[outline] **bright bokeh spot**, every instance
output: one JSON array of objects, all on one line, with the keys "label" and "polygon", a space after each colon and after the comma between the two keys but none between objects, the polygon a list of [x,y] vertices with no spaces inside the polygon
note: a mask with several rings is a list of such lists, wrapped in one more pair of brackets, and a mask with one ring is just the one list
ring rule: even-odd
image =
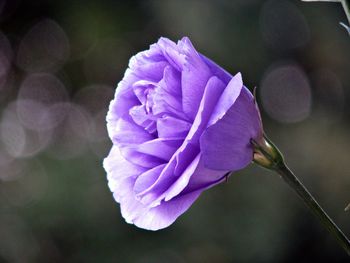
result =
[{"label": "bright bokeh spot", "polygon": [[291,123],[301,121],[305,119],[309,116],[311,109],[311,91],[308,79],[302,69],[295,65],[290,65],[276,65],[269,69],[263,79],[261,84],[260,91],[262,101],[263,109],[268,113],[270,117],[280,122]]},{"label": "bright bokeh spot", "polygon": [[44,19],[32,27],[29,31],[23,38],[20,44],[17,55],[17,65],[24,70],[30,72],[51,71],[59,69],[66,61],[68,59],[70,51],[68,38],[62,28],[54,21],[50,19]]}]

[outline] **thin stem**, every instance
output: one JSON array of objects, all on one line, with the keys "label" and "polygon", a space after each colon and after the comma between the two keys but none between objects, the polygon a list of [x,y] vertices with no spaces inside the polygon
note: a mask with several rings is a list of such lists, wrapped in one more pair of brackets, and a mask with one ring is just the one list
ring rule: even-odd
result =
[{"label": "thin stem", "polygon": [[257,141],[253,140],[251,141],[254,149],[253,161],[257,164],[265,168],[276,171],[292,189],[294,189],[299,196],[305,203],[308,207],[320,220],[329,232],[335,237],[338,242],[344,249],[350,257],[350,243],[348,239],[344,234],[326,213],[320,206],[313,197],[299,180],[293,173],[286,165],[283,156],[276,146],[275,146],[265,135]]},{"label": "thin stem", "polygon": [[[301,1],[308,2],[336,2],[341,3],[346,15],[348,21],[350,26],[350,6],[349,2],[350,0],[303,0]],[[340,24],[343,26],[349,31],[348,26],[347,26],[343,23]]]},{"label": "thin stem", "polygon": [[350,210],[350,203],[349,203],[344,210],[346,212]]},{"label": "thin stem", "polygon": [[320,220],[329,232],[335,237],[339,244],[343,247],[346,252],[350,255],[350,242],[344,234],[326,213],[317,202],[309,192],[299,180],[287,166],[283,162],[274,169],[274,170],[281,175],[285,182],[293,189],[294,189],[299,196],[305,203],[308,207]]},{"label": "thin stem", "polygon": [[348,1],[349,0],[342,0],[341,2],[344,10],[346,14],[349,24],[350,26],[350,7]]}]

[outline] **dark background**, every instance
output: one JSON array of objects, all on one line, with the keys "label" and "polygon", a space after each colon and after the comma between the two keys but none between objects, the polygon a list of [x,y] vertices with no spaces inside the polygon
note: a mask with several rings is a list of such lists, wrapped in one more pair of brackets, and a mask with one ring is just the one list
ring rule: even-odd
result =
[{"label": "dark background", "polygon": [[282,151],[291,167],[343,230],[350,236],[350,212],[343,212],[350,199],[350,137],[349,133],[350,103],[350,37],[338,22],[347,20],[339,4],[279,0],[265,1],[252,0],[186,1],[108,1],[0,0],[0,262],[204,262],[349,262],[349,258],[297,197],[278,176],[253,165],[235,174],[229,181],[204,193],[194,205],[169,228],[154,233],[142,230],[124,222],[108,188],[102,162],[111,145],[105,129],[105,116],[116,85],[127,67],[129,56],[146,49],[162,35],[177,40],[184,36],[189,36],[197,49],[233,73],[242,72],[245,83],[250,89],[258,85],[258,97],[263,116],[265,130]]}]

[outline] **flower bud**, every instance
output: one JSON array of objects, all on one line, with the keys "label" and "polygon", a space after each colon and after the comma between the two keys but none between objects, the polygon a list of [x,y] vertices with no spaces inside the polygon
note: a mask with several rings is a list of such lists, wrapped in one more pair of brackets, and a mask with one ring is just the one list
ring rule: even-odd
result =
[{"label": "flower bud", "polygon": [[283,165],[284,161],[283,156],[276,146],[264,135],[258,142],[252,139],[252,143],[254,147],[253,160],[255,163],[265,168],[274,170],[282,165]]}]

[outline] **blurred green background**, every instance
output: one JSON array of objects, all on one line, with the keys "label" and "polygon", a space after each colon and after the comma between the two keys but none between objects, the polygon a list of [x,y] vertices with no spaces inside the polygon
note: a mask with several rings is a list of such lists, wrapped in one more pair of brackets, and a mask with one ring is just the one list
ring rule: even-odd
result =
[{"label": "blurred green background", "polygon": [[129,57],[165,36],[175,40],[188,35],[198,50],[221,65],[233,74],[240,71],[248,88],[257,87],[266,132],[284,153],[290,166],[344,231],[350,236],[350,212],[344,212],[344,208],[350,200],[350,171],[349,166],[350,132],[350,37],[338,22],[346,20],[341,6],[336,4],[280,0],[156,1],[79,0],[73,1],[33,0],[0,0],[0,262],[136,262],[141,263],[176,262],[349,262],[347,256],[297,197],[277,175],[252,165],[231,177],[229,181],[204,193],[194,205],[169,228],[156,232],[144,231],[124,222],[108,188],[102,162],[111,146],[105,127],[105,116],[116,85],[127,67]]}]

